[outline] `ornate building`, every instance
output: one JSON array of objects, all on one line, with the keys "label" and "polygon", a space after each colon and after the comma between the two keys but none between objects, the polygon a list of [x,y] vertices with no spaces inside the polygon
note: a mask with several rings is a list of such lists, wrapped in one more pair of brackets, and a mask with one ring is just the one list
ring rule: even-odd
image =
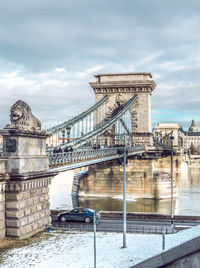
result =
[{"label": "ornate building", "polygon": [[180,125],[179,127],[178,123],[158,123],[158,124],[154,129],[153,131],[155,135],[157,132],[160,136],[160,139],[164,138],[167,135],[171,135],[175,138],[174,139],[173,145],[175,146],[178,146],[179,144],[179,133]]},{"label": "ornate building", "polygon": [[176,146],[183,147],[181,148],[187,149],[191,148],[191,146],[195,148],[200,146],[200,132],[196,126],[194,120],[192,120],[191,125],[188,130],[189,131],[182,130],[184,129],[177,124],[179,123],[158,123],[158,125],[154,128],[153,132],[156,133],[156,132],[161,134],[160,135],[162,138],[167,135],[169,134],[173,136],[174,136],[174,141],[173,145]]}]

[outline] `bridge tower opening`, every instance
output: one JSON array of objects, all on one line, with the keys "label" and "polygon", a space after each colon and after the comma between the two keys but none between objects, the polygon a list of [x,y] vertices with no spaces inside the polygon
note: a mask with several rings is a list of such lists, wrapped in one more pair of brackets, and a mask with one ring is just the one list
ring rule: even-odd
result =
[{"label": "bridge tower opening", "polygon": [[[98,126],[102,124],[107,118],[112,116],[115,111],[135,95],[137,96],[137,100],[130,109],[131,119],[131,128],[130,130],[133,141],[138,144],[149,144],[151,139],[152,134],[151,119],[151,95],[156,86],[155,82],[152,79],[151,73],[143,72],[137,72],[132,73],[95,74],[96,81],[88,84],[93,88],[95,95],[95,102],[97,102],[101,99],[106,95],[108,96],[108,100],[100,111],[96,112],[94,116],[94,126]],[[111,128],[110,132],[113,133],[113,128]]]}]

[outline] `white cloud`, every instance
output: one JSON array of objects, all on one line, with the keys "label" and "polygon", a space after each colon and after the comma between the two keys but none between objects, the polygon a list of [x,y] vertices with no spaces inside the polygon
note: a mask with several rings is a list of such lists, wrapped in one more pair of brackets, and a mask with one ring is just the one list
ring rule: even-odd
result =
[{"label": "white cloud", "polygon": [[93,74],[101,72],[151,72],[158,88],[152,93],[152,106],[154,110],[165,109],[175,109],[180,112],[191,111],[195,114],[199,108],[198,99],[200,80],[200,60],[199,56],[200,50],[200,38],[198,34],[200,26],[199,14],[200,10],[200,3],[195,0],[174,0],[172,5],[171,1],[143,0],[127,0],[126,2],[109,0],[95,1],[90,0],[64,1],[55,1],[23,0],[19,2],[14,0],[12,7],[7,0],[2,3],[0,13],[0,91],[1,95],[0,104],[0,122],[7,123],[10,105],[18,99],[23,99],[31,104],[42,120],[55,119],[59,120],[69,115],[77,113],[79,109],[86,107],[94,101],[94,95],[88,84],[89,81],[94,81]]}]

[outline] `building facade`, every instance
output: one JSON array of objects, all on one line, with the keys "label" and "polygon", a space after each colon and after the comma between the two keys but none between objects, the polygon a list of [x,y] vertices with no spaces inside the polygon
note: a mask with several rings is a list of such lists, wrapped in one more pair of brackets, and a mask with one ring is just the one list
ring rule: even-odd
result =
[{"label": "building facade", "polygon": [[200,147],[200,132],[196,126],[195,122],[193,119],[190,126],[188,129],[188,131],[184,130],[183,129],[182,127],[177,124],[179,123],[158,123],[158,125],[154,128],[153,132],[155,137],[156,132],[157,134],[158,132],[161,138],[161,139],[167,135],[171,135],[175,138],[174,139],[173,145],[187,150],[191,148],[192,147],[196,148]]},{"label": "building facade", "polygon": [[189,131],[184,131],[181,127],[179,130],[179,136],[180,144],[183,148],[187,149],[191,148],[191,146],[196,148],[200,146],[200,132],[196,126],[194,121],[193,119],[191,125],[188,130]]}]

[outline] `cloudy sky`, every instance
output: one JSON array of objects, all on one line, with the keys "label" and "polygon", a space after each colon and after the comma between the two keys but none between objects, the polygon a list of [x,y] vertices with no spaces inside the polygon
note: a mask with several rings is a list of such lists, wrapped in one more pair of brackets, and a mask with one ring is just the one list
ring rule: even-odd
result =
[{"label": "cloudy sky", "polygon": [[152,96],[152,121],[187,121],[193,119],[200,120],[200,9],[200,0],[194,0],[90,0],[10,0],[1,2],[0,15],[0,126],[4,126],[9,120],[9,108],[16,100],[21,99],[27,102],[31,107],[33,112],[43,123],[48,124],[62,120],[78,113],[94,103],[94,94],[88,83],[95,80],[93,75],[97,73],[114,72],[151,72],[156,83],[157,87]]}]

